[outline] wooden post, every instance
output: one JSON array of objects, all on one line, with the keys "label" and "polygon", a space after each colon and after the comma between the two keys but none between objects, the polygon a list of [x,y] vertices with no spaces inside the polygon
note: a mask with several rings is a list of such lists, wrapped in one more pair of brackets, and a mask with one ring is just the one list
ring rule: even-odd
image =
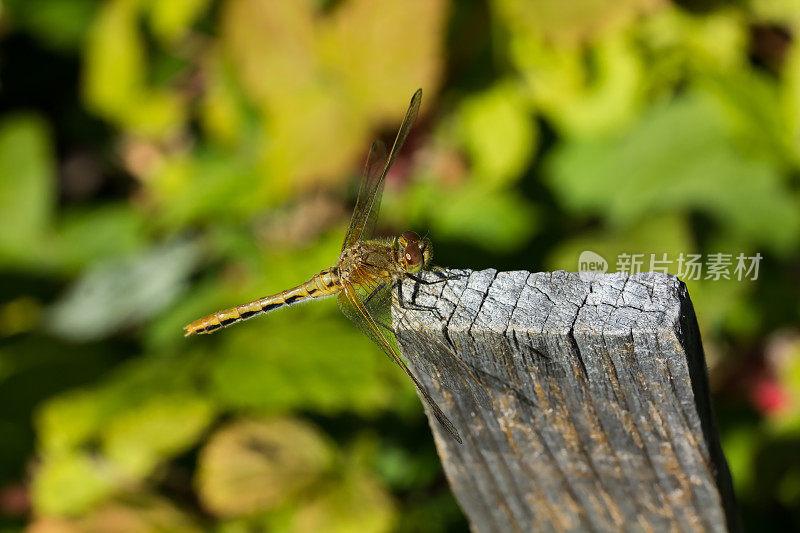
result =
[{"label": "wooden post", "polygon": [[[481,532],[582,531],[741,531],[728,468],[722,452],[709,397],[706,367],[695,315],[685,285],[671,274],[598,274],[592,279],[564,271],[540,273],[485,271],[447,271],[462,274],[462,278],[427,285],[403,281],[403,314],[394,309],[393,319],[401,349],[410,367],[458,429],[464,442],[460,446],[429,416],[439,454],[453,490],[473,529]],[[441,345],[454,346],[461,364]],[[426,281],[441,279],[441,274],[425,273]]]}]

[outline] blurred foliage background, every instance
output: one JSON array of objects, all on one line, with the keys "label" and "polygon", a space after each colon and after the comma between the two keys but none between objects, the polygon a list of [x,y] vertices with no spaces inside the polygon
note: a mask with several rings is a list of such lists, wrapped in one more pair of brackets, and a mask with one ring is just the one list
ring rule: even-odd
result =
[{"label": "blurred foliage background", "polygon": [[200,339],[183,339],[180,327],[204,314],[294,285],[330,264],[338,254],[364,157],[373,137],[393,135],[414,89],[424,88],[422,114],[388,180],[379,230],[387,235],[410,227],[433,237],[437,264],[453,267],[575,271],[581,250],[597,251],[613,264],[618,253],[742,253],[763,256],[757,281],[688,281],[702,330],[723,440],[747,529],[800,528],[800,2],[796,0],[685,1],[421,0],[1,0],[0,13],[0,527],[38,532],[95,530],[342,531],[462,531],[467,525],[447,487],[420,404],[409,382],[328,302],[294,308]]}]

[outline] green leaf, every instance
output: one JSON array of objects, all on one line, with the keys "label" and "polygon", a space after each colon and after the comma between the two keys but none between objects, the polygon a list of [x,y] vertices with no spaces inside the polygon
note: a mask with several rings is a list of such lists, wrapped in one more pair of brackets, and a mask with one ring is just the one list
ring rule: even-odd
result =
[{"label": "green leaf", "polygon": [[793,155],[795,165],[800,165],[800,40],[795,40],[792,47],[790,48],[784,61],[784,69],[783,76],[786,82],[781,86],[782,96],[782,116],[787,118],[789,130],[789,145],[793,148],[792,157]]},{"label": "green leaf", "polygon": [[758,485],[754,477],[757,471],[754,464],[759,454],[759,447],[762,443],[761,433],[759,428],[752,425],[743,423],[735,427],[727,428],[722,435],[722,441],[725,454],[731,473],[736,494],[749,496],[758,489]]},{"label": "green leaf", "polygon": [[118,414],[114,418],[102,431],[101,437],[105,454],[118,467],[128,475],[140,478],[149,474],[154,466],[187,449],[195,443],[201,433],[210,423],[214,414],[213,408],[207,400],[187,395],[169,394],[155,395],[144,404]]},{"label": "green leaf", "polygon": [[111,0],[104,4],[91,27],[85,52],[84,96],[88,107],[107,119],[112,121],[143,136],[160,138],[182,126],[185,116],[185,104],[177,92],[167,89],[150,87],[147,83],[147,63],[145,55],[145,43],[138,26],[142,0]]},{"label": "green leaf", "polygon": [[123,204],[107,204],[99,208],[87,211],[72,210],[65,215],[59,224],[58,232],[50,250],[52,260],[67,270],[77,271],[90,263],[102,260],[128,256],[142,249],[146,243],[145,223],[144,216],[134,209]]},{"label": "green leaf", "polygon": [[502,184],[519,177],[537,148],[537,135],[532,118],[518,88],[511,81],[497,85],[488,91],[469,98],[465,100],[460,111],[462,126],[462,135],[473,164],[473,173],[480,179],[488,183]]},{"label": "green leaf", "polygon": [[10,12],[10,18],[32,34],[41,42],[54,49],[64,51],[70,51],[78,48],[81,44],[88,29],[89,23],[97,5],[96,0],[39,0],[32,2],[25,0],[5,0],[4,5]]},{"label": "green leaf", "polygon": [[566,48],[575,41],[590,39],[600,33],[607,32],[609,27],[616,27],[624,24],[648,7],[648,0],[577,0],[568,4],[562,4],[548,0],[535,0],[523,2],[516,0],[498,0],[492,3],[497,15],[515,34],[529,34],[546,37],[548,41],[554,41]]},{"label": "green leaf", "polygon": [[540,110],[567,137],[593,138],[625,127],[635,118],[642,104],[643,86],[646,82],[645,70],[633,38],[623,33],[610,33],[588,50],[578,47],[556,47],[538,37],[527,34],[517,35],[513,42],[513,57],[521,71],[534,107]]},{"label": "green leaf", "polygon": [[[430,226],[433,236],[437,239],[462,241],[494,252],[508,252],[519,248],[534,234],[539,226],[538,214],[534,206],[528,202],[514,189],[507,190],[488,185],[478,180],[471,180],[457,190],[428,182],[420,182],[412,187],[403,202],[402,213],[409,216],[411,224],[420,227]],[[386,202],[391,209],[400,209],[400,202],[396,199],[390,199]]]},{"label": "green leaf", "polygon": [[[577,237],[563,241],[552,251],[547,261],[548,268],[553,270],[562,269],[569,271],[579,271],[579,257],[583,251],[591,251],[603,257],[608,264],[608,273],[617,271],[617,257],[621,254],[643,254],[646,261],[641,270],[650,271],[650,254],[655,254],[658,259],[665,252],[669,258],[675,259],[680,252],[689,253],[695,248],[688,225],[681,216],[673,214],[655,216],[633,227],[622,230],[600,230],[593,232],[587,232]],[[677,263],[672,263],[670,273],[676,274]]]},{"label": "green leaf", "polygon": [[[381,351],[340,315],[333,301],[312,303],[328,308],[313,310],[308,306],[278,311],[226,331],[222,346],[212,361],[211,381],[213,394],[224,405],[240,409],[257,409],[267,412],[307,409],[325,413],[336,413],[348,410],[368,414],[390,406],[392,385],[399,381],[400,375]],[[392,378],[395,369],[398,373]]]},{"label": "green leaf", "polygon": [[207,10],[210,0],[150,0],[150,14],[152,30],[163,42],[167,44],[175,41],[187,33],[192,23]]},{"label": "green leaf", "polygon": [[76,451],[47,454],[36,471],[32,487],[33,506],[37,514],[50,515],[70,515],[84,513],[112,494],[115,489],[115,479],[110,469],[103,462],[92,457],[87,453]]},{"label": "green leaf", "polygon": [[[655,268],[665,267],[669,273],[684,276],[701,327],[705,331],[717,331],[723,326],[727,326],[729,331],[740,331],[748,325],[742,322],[742,304],[755,287],[749,280],[737,281],[734,276],[728,280],[687,279],[679,270],[679,258],[681,254],[692,254],[699,253],[685,217],[677,213],[655,215],[630,228],[614,228],[592,232],[562,242],[550,255],[547,262],[548,268],[579,271],[578,259],[583,251],[591,251],[601,256],[608,264],[608,273],[631,269],[619,264],[621,254],[638,255],[636,260],[641,263],[638,271],[649,271],[654,270],[652,261],[662,261],[666,253],[666,263],[656,264]],[[710,249],[727,253],[741,252],[748,256],[756,254],[747,249],[718,241],[719,247]],[[702,257],[702,262],[708,263],[708,253]],[[704,268],[701,277],[707,275]]]},{"label": "green leaf", "polygon": [[35,419],[38,438],[42,449],[49,454],[76,448],[95,436],[101,421],[100,417],[104,407],[96,394],[86,391],[74,391],[48,400],[38,411]]},{"label": "green leaf", "polygon": [[0,120],[0,226],[4,228],[0,233],[0,263],[34,262],[43,252],[40,246],[47,236],[53,212],[54,158],[47,124],[41,119],[30,115],[18,115]]},{"label": "green leaf", "polygon": [[[277,175],[265,175],[257,172],[257,162],[243,150],[228,152],[199,150],[194,154],[179,154],[166,161],[158,170],[148,186],[156,201],[163,206],[161,216],[166,224],[179,227],[195,221],[220,217],[242,219],[259,209],[272,206],[285,198],[286,183]],[[258,184],[258,191],[253,190],[254,184]]]},{"label": "green leaf", "polygon": [[717,220],[721,228],[749,241],[785,251],[795,244],[800,234],[800,207],[789,191],[779,168],[763,160],[749,158],[729,140],[717,117],[700,98],[682,97],[667,105],[657,106],[644,115],[639,125],[620,138],[604,141],[578,141],[565,144],[549,161],[549,182],[568,210],[581,214],[600,214],[615,228],[631,227],[656,214],[692,210],[704,212]]},{"label": "green leaf", "polygon": [[698,93],[705,97],[708,105],[716,111],[740,152],[751,158],[757,158],[781,164],[791,159],[793,149],[790,128],[792,114],[787,113],[781,102],[778,84],[771,78],[756,71],[746,70],[736,70],[722,75],[706,75],[698,83]]},{"label": "green leaf", "polygon": [[91,28],[85,53],[85,71],[83,85],[84,94],[88,104],[102,114],[117,117],[124,115],[139,100],[145,77],[145,66],[144,45],[137,29],[137,19],[140,0],[111,0],[103,5]]}]

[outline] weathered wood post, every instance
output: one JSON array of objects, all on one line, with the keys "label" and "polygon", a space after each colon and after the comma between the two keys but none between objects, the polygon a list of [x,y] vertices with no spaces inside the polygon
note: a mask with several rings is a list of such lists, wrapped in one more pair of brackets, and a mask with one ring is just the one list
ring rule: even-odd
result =
[{"label": "weathered wood post", "polygon": [[[418,310],[407,310],[410,319],[395,311],[393,319],[402,351],[413,371],[457,427],[464,442],[460,446],[431,419],[438,450],[452,488],[474,530],[481,531],[737,531],[741,529],[727,467],[710,404],[705,362],[694,312],[684,284],[670,274],[601,274],[590,280],[563,271],[539,274],[489,271],[463,271],[462,278],[428,285],[403,282],[404,302],[416,304]],[[428,334],[447,345],[454,346],[462,363],[456,363]]]}]

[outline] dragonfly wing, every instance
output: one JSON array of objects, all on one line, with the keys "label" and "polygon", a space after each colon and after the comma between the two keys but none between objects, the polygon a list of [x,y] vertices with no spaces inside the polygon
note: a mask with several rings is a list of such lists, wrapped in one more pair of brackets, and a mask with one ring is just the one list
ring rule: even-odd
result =
[{"label": "dragonfly wing", "polygon": [[373,233],[379,210],[385,176],[399,153],[417,116],[421,102],[422,90],[418,89],[414,94],[388,157],[385,156],[385,148],[380,141],[373,142],[364,170],[355,209],[341,250],[348,248],[358,241],[371,238]]},{"label": "dragonfly wing", "polygon": [[[338,302],[341,310],[352,321],[371,339],[378,344],[390,359],[403,369],[427,404],[443,428],[461,445],[462,441],[455,427],[431,397],[423,386],[409,370],[399,354],[394,337],[384,326],[391,327],[391,322],[387,323],[383,321],[390,316],[390,305],[386,302],[386,298],[391,296],[392,285],[388,282],[380,284],[368,285],[359,285],[359,291],[349,281],[342,281],[343,290],[338,297]],[[368,306],[378,313],[380,325],[367,308]],[[366,305],[363,300],[369,299]],[[390,337],[393,342],[388,341]]]},{"label": "dragonfly wing", "polygon": [[[349,247],[366,234],[366,227],[371,211],[378,213],[384,184],[384,170],[387,166],[388,158],[384,142],[377,140],[372,143],[363,172],[357,200],[343,245],[342,250]],[[374,230],[374,219],[372,222]]]},{"label": "dragonfly wing", "polygon": [[[442,366],[452,369],[457,368],[461,370],[457,372],[449,372],[453,375],[467,373],[476,384],[483,385],[482,381],[478,378],[474,370],[462,360],[454,350],[434,335],[427,333],[425,328],[420,321],[413,317],[409,312],[396,302],[392,300],[391,308],[395,310],[398,317],[398,321],[404,324],[405,328],[416,330],[428,341],[436,345],[437,363]],[[452,391],[456,391],[460,388],[448,383],[444,387]]]}]

